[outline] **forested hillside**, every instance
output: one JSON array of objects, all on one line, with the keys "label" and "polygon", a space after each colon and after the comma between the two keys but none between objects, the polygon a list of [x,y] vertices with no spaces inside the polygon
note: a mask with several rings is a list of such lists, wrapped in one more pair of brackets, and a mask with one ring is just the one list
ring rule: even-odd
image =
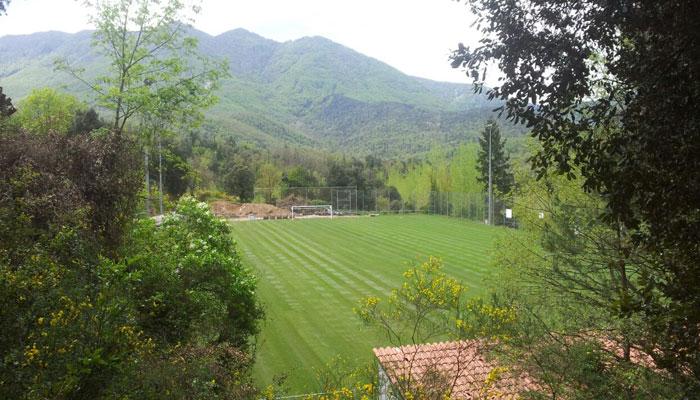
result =
[{"label": "forested hillside", "polygon": [[[308,37],[282,43],[267,39],[242,29],[237,29],[214,37],[194,29],[188,34],[198,39],[201,52],[210,57],[226,60],[230,67],[230,77],[224,80],[218,94],[220,102],[208,112],[207,131],[232,135],[238,142],[247,142],[263,147],[290,145],[321,148],[356,154],[375,154],[389,157],[425,154],[433,144],[456,144],[474,139],[496,104],[487,102],[485,96],[474,94],[470,85],[435,82],[408,76],[385,64],[322,37]],[[66,74],[54,72],[54,59],[65,59],[75,66],[84,67],[88,76],[94,71],[103,70],[107,63],[90,48],[91,33],[86,31],[73,34],[50,32],[0,38],[0,82],[10,96],[18,101],[37,87],[58,87],[88,100],[90,94],[85,87]],[[506,136],[519,133],[506,127]]]}]

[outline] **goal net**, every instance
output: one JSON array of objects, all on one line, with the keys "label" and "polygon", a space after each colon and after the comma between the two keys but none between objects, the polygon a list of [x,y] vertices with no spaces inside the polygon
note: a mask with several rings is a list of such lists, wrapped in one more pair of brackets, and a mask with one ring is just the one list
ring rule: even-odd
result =
[{"label": "goal net", "polygon": [[333,218],[333,205],[295,205],[291,206],[292,218],[303,216],[311,215],[324,216],[329,216]]}]

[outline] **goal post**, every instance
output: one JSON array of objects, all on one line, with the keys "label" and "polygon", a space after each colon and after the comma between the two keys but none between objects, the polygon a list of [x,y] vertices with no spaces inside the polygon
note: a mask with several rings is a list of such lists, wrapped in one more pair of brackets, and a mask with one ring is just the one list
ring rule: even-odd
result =
[{"label": "goal post", "polygon": [[333,217],[333,206],[331,205],[293,205],[295,206],[291,206],[291,208],[292,218],[296,218],[297,215],[296,211],[311,210],[317,209],[324,210],[328,210],[331,220]]}]

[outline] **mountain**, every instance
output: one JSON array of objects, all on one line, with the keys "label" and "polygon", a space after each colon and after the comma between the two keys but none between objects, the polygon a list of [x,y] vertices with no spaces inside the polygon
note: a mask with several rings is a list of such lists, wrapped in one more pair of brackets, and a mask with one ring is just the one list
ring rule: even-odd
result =
[{"label": "mountain", "polygon": [[[198,38],[201,52],[211,57],[228,60],[232,77],[225,80],[219,94],[220,102],[208,112],[211,121],[206,128],[234,135],[241,141],[263,146],[292,145],[309,146],[360,154],[373,153],[386,156],[410,155],[423,153],[436,143],[450,145],[474,139],[495,106],[482,95],[474,95],[470,85],[436,82],[406,75],[386,64],[322,37],[307,37],[282,43],[267,39],[243,29],[237,29],[216,36],[192,29],[189,35]],[[16,101],[26,95],[34,88],[46,86],[62,88],[87,100],[90,93],[82,85],[66,74],[53,71],[53,60],[63,57],[95,74],[106,67],[106,61],[90,48],[91,32],[84,31],[74,34],[48,32],[0,38],[0,84]],[[519,132],[506,129],[506,134]]]}]

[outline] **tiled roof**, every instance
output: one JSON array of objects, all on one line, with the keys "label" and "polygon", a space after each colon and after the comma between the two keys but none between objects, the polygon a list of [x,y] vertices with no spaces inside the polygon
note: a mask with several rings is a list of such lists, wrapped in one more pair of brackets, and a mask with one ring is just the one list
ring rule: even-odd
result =
[{"label": "tiled roof", "polygon": [[419,386],[430,386],[425,381],[435,378],[436,372],[441,376],[446,388],[451,388],[451,398],[458,399],[518,399],[520,393],[538,388],[534,380],[525,374],[515,375],[506,369],[498,368],[497,364],[485,358],[484,353],[485,348],[483,342],[473,340],[414,345],[397,347],[375,348],[374,353],[394,386],[402,386],[402,382],[412,388]]},{"label": "tiled roof", "polygon": [[[601,335],[593,333],[589,333],[588,335],[582,335],[582,337],[598,341],[603,349],[619,359],[622,359],[624,356],[622,344],[622,339],[605,337]],[[658,369],[654,360],[650,355],[638,347],[632,346],[630,349],[630,361],[635,364],[652,369]]]}]

